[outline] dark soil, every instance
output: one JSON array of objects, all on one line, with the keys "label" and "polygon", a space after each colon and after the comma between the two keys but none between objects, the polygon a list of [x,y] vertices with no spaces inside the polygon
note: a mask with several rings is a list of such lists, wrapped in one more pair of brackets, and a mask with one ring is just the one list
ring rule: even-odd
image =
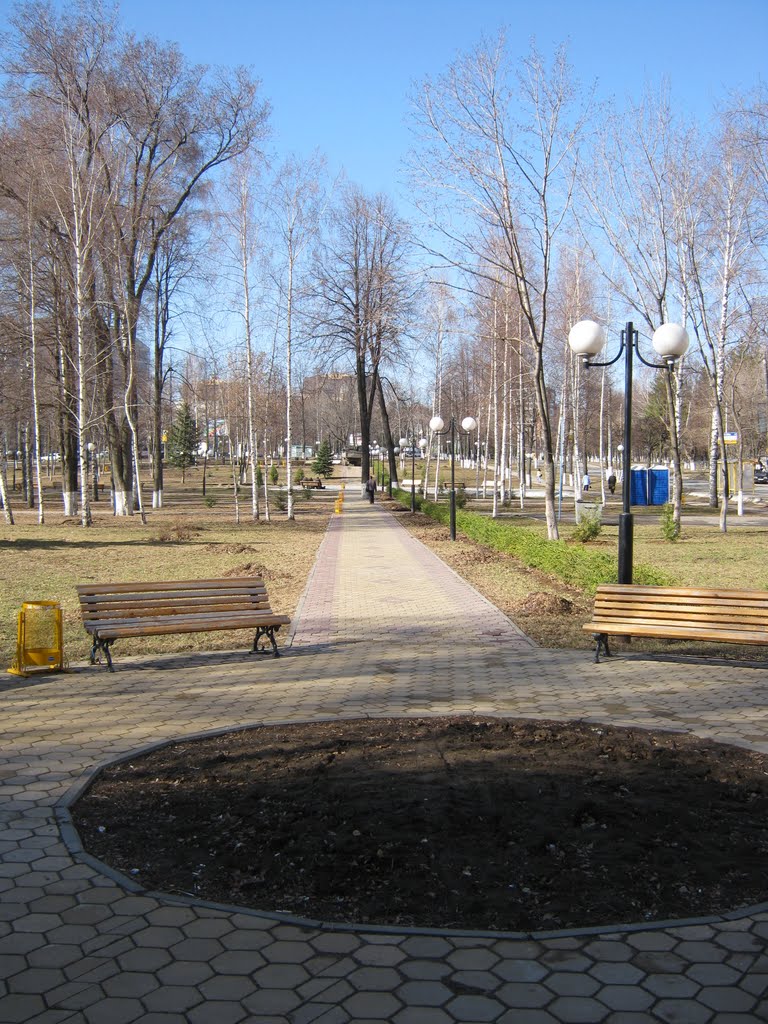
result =
[{"label": "dark soil", "polygon": [[87,850],[151,888],[329,921],[485,930],[526,931],[692,917],[729,911],[768,899],[768,756],[683,735],[578,723],[455,717],[435,719],[376,719],[258,728],[170,746],[105,771],[75,806],[73,816]]}]

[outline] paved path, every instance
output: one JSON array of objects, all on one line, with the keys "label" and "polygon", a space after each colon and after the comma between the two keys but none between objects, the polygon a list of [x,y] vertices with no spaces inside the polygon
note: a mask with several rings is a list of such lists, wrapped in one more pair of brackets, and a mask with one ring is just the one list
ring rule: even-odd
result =
[{"label": "paved path", "polygon": [[688,730],[768,751],[768,684],[765,670],[744,666],[663,662],[637,656],[594,666],[585,652],[537,650],[507,619],[407,534],[387,512],[349,495],[343,514],[332,521],[296,618],[292,651],[280,660],[250,658],[242,652],[125,660],[113,675],[89,666],[69,675],[0,684],[3,737],[0,762],[0,1021],[175,1024],[395,1022],[399,1024],[555,1024],[561,1022],[728,1024],[768,1021],[768,905],[712,920],[552,934],[502,936],[338,927],[201,904],[142,890],[140,878],[122,879],[80,851],[62,805],[71,800],[94,765],[162,740],[253,723],[360,715],[469,713],[582,718]]}]

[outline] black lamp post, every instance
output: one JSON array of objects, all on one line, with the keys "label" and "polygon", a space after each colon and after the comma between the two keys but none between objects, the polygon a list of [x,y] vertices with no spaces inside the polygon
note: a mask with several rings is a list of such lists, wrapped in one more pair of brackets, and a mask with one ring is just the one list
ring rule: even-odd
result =
[{"label": "black lamp post", "polygon": [[208,453],[208,446],[207,442],[203,441],[200,446],[200,450],[203,457],[202,491],[203,498],[206,496],[206,477]]},{"label": "black lamp post", "polygon": [[[455,417],[451,416],[449,428],[444,430],[444,420],[439,416],[434,416],[429,423],[430,429],[439,436],[450,434],[451,442],[451,480],[449,521],[450,531],[450,539],[455,542],[456,536],[456,505],[455,482],[455,440],[456,426]],[[477,428],[477,422],[472,416],[466,416],[461,423],[461,428],[463,432],[468,434]]]},{"label": "black lamp post", "polygon": [[689,342],[687,332],[679,325],[670,323],[662,325],[653,334],[652,343],[656,353],[665,361],[661,363],[651,363],[644,359],[639,350],[639,337],[632,322],[628,322],[622,332],[619,351],[613,359],[605,362],[593,361],[591,357],[596,356],[602,351],[606,341],[603,329],[594,321],[586,320],[578,323],[570,330],[568,340],[571,349],[587,367],[601,367],[613,365],[624,355],[625,359],[622,512],[619,518],[618,549],[618,583],[631,585],[633,566],[633,517],[631,511],[631,456],[633,351],[644,365],[656,369],[664,369],[671,372],[677,360],[686,353]]}]

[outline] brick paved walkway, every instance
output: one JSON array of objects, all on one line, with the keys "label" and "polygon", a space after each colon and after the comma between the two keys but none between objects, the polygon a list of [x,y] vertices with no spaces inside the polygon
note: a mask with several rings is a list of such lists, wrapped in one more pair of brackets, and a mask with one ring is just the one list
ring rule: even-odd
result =
[{"label": "brick paved walkway", "polygon": [[470,713],[581,718],[686,730],[768,751],[768,686],[764,669],[733,665],[663,662],[637,656],[594,666],[585,652],[537,650],[508,620],[403,530],[387,512],[348,495],[344,513],[332,522],[295,619],[292,650],[282,660],[254,659],[241,652],[119,660],[114,675],[89,667],[61,677],[0,683],[3,738],[0,760],[0,1021],[213,1024],[244,1021],[337,1024],[391,1021],[397,1024],[555,1024],[561,1022],[728,1024],[768,1021],[768,905],[713,920],[607,927],[603,931],[505,936],[338,927],[207,905],[142,890],[139,877],[123,879],[80,852],[65,809],[95,764],[167,739],[246,724],[358,715]]}]

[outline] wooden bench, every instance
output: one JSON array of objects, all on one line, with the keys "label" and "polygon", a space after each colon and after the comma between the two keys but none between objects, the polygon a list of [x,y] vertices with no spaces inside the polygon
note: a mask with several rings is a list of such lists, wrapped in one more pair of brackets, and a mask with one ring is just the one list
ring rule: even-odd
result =
[{"label": "wooden bench", "polygon": [[290,624],[290,617],[272,612],[263,579],[255,577],[225,579],[205,579],[167,582],[77,585],[84,627],[94,640],[90,655],[90,664],[95,664],[98,652],[103,652],[109,670],[113,671],[110,648],[116,639],[180,633],[255,628],[253,652],[262,651],[260,644],[264,637],[270,642],[274,657],[280,656],[274,635],[280,626]]},{"label": "wooden bench", "polygon": [[582,627],[596,639],[595,662],[599,663],[601,646],[609,657],[608,635],[711,641],[744,644],[768,644],[768,592],[749,590],[735,590],[602,584],[596,589],[593,619]]}]

